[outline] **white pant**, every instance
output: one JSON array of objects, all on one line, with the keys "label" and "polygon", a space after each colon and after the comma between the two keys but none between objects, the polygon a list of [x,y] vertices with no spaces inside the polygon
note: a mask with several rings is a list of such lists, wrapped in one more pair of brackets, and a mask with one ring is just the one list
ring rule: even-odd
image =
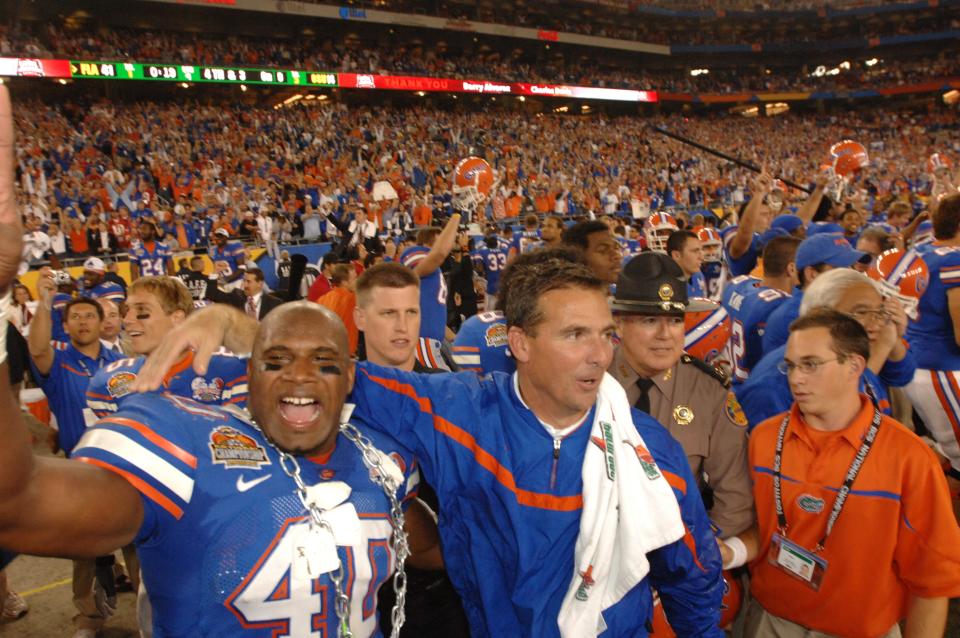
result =
[{"label": "white pant", "polygon": [[941,451],[948,459],[954,469],[960,471],[960,371],[945,371],[918,369],[913,379],[905,388],[906,394],[937,443]]}]

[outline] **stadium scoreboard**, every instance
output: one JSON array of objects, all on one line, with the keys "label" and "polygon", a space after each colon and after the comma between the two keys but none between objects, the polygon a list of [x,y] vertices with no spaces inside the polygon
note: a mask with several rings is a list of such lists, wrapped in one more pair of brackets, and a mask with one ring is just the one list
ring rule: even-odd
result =
[{"label": "stadium scoreboard", "polygon": [[70,61],[70,77],[78,79],[123,80],[152,80],[197,83],[254,84],[264,85],[332,87],[337,86],[337,74],[331,72],[228,67],[137,63],[132,62]]}]

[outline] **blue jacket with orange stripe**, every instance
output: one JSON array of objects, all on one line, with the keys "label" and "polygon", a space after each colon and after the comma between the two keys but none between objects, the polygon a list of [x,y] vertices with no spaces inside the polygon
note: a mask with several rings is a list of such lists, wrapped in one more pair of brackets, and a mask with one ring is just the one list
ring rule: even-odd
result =
[{"label": "blue jacket with orange stripe", "polygon": [[[574,572],[574,547],[578,535],[582,503],[582,463],[589,440],[592,412],[579,428],[565,437],[555,457],[552,438],[516,393],[511,376],[499,372],[481,379],[472,373],[423,375],[382,368],[365,362],[358,365],[352,398],[356,405],[352,419],[389,434],[415,451],[427,480],[437,491],[441,506],[439,525],[447,571],[462,600],[474,636],[514,636],[559,637],[558,612]],[[684,452],[667,431],[649,416],[634,410],[634,420],[656,462],[673,487],[688,532],[683,539],[650,553],[650,576],[603,614],[607,629],[601,636],[647,636],[646,624],[652,613],[651,585],[657,589],[674,630],[681,636],[724,636],[717,627],[722,590],[719,550]]]}]

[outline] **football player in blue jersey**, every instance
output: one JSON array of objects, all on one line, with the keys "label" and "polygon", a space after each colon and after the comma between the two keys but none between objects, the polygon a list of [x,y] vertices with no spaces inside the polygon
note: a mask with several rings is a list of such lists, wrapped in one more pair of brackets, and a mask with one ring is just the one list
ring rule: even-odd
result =
[{"label": "football player in blue jersey", "polygon": [[[120,409],[123,399],[129,395],[129,389],[145,359],[160,342],[163,336],[193,312],[194,306],[190,292],[178,278],[164,276],[160,277],[142,277],[131,284],[123,324],[133,353],[140,356],[121,359],[101,369],[92,379],[86,393],[88,407],[100,418]],[[212,356],[206,375],[197,375],[192,368],[192,352],[171,368],[164,383],[164,390],[205,404],[222,405],[235,404],[242,408],[247,406],[247,360],[232,354],[219,353]]]},{"label": "football player in blue jersey", "polygon": [[106,266],[102,259],[95,257],[90,257],[83,263],[83,289],[81,294],[88,297],[109,299],[120,304],[125,298],[125,291],[119,284],[105,280]]},{"label": "football player in blue jersey", "polygon": [[213,262],[215,273],[222,278],[225,283],[230,283],[240,279],[243,274],[242,266],[244,265],[244,248],[241,242],[236,240],[231,240],[229,231],[224,228],[218,228],[213,234],[213,243],[208,249],[210,258]]},{"label": "football player in blue jersey", "polygon": [[942,199],[933,214],[934,241],[926,246],[921,255],[929,271],[929,283],[919,302],[918,317],[910,322],[906,335],[918,367],[915,376],[906,389],[910,401],[950,462],[949,479],[954,492],[960,485],[960,195],[951,195]]},{"label": "football player in blue jersey", "polygon": [[454,212],[442,230],[433,227],[420,230],[417,235],[417,244],[405,250],[400,257],[400,262],[413,270],[420,280],[421,318],[420,336],[443,342],[447,335],[447,287],[440,267],[453,248],[457,238],[460,214]]},{"label": "football player in blue jersey", "polygon": [[485,310],[490,311],[496,306],[499,284],[502,271],[507,267],[508,256],[507,252],[501,249],[496,237],[490,236],[485,238],[485,247],[475,251],[486,279]]},{"label": "football player in blue jersey", "polygon": [[[121,411],[89,429],[74,451],[74,460],[34,457],[18,405],[7,387],[0,398],[0,546],[12,551],[51,556],[98,556],[136,540],[140,552],[143,574],[155,608],[154,635],[185,637],[289,636],[377,635],[376,592],[394,570],[403,570],[405,555],[436,565],[438,552],[432,520],[414,502],[419,473],[413,457],[387,436],[349,425],[343,404],[354,377],[342,323],[328,311],[310,302],[298,302],[272,312],[256,334],[250,366],[252,418],[165,393],[131,397]],[[15,206],[12,108],[5,86],[0,89],[0,314],[5,315],[10,305],[9,291],[21,256],[22,230]],[[7,386],[6,351],[0,350],[0,385]],[[231,334],[241,339],[249,346],[250,334]],[[0,332],[10,323],[2,316]],[[402,576],[393,585],[403,588]]]},{"label": "football player in blue jersey", "polygon": [[[440,525],[448,574],[461,596],[474,636],[643,636],[653,608],[651,587],[656,587],[669,620],[678,635],[717,638],[722,585],[719,551],[683,450],[653,418],[631,409],[618,384],[604,373],[612,358],[613,321],[607,302],[607,285],[581,265],[555,261],[545,267],[530,268],[509,292],[506,310],[509,343],[518,363],[515,375],[494,374],[482,379],[471,373],[423,375],[359,363],[352,396],[356,413],[371,429],[390,430],[413,446],[445,509]],[[165,369],[185,346],[204,347],[238,333],[236,326],[224,322],[220,308],[203,309],[168,336],[145,367],[137,388],[157,387]],[[598,519],[616,511],[597,504],[591,487],[614,479],[603,467],[615,467],[615,476],[629,480],[630,499],[619,498],[619,514],[604,526]],[[609,527],[614,520],[659,526],[679,515],[683,523],[656,541],[649,531],[628,532]],[[630,411],[615,425],[602,416],[614,404]],[[612,592],[611,569],[620,569],[626,584]],[[597,525],[612,544],[595,545]],[[636,433],[644,442],[621,448]],[[250,322],[248,318],[232,313],[229,321]],[[644,501],[643,514],[633,508]],[[657,486],[657,497],[645,491]]]},{"label": "football player in blue jersey", "polygon": [[731,318],[730,354],[732,367],[732,380],[734,385],[744,382],[748,378],[750,370],[763,354],[762,340],[767,320],[779,305],[787,301],[797,282],[795,256],[800,239],[790,236],[778,236],[768,242],[763,251],[764,275],[761,280],[749,280],[738,286],[735,280],[725,293],[724,305]]},{"label": "football player in blue jersey", "polygon": [[158,240],[157,235],[157,228],[153,220],[145,218],[139,222],[140,243],[130,250],[131,280],[135,280],[141,276],[173,275],[173,260],[169,247]]},{"label": "football player in blue jersey", "polygon": [[601,221],[583,221],[573,225],[565,230],[562,236],[562,242],[564,246],[580,250],[584,258],[584,262],[594,275],[611,286],[615,285],[622,269],[622,255],[620,245],[607,224]]},{"label": "football player in blue jersey", "polygon": [[524,217],[524,227],[519,235],[514,235],[513,240],[508,253],[508,259],[514,259],[517,255],[529,252],[540,246],[539,217],[534,213],[530,213]]}]

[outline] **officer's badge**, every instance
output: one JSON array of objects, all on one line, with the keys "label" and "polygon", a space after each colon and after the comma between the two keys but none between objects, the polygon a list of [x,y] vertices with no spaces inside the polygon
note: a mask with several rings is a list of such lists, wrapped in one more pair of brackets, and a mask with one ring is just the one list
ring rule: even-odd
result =
[{"label": "officer's badge", "polygon": [[689,406],[679,405],[674,408],[673,415],[674,420],[680,425],[688,425],[694,420],[694,414],[692,410]]},{"label": "officer's badge", "polygon": [[746,416],[734,393],[731,390],[728,394],[725,406],[725,410],[728,417],[733,423],[744,428],[749,424]]},{"label": "officer's badge", "polygon": [[674,291],[672,286],[668,283],[663,283],[659,288],[658,292],[659,298],[663,301],[670,301],[674,295]]}]

